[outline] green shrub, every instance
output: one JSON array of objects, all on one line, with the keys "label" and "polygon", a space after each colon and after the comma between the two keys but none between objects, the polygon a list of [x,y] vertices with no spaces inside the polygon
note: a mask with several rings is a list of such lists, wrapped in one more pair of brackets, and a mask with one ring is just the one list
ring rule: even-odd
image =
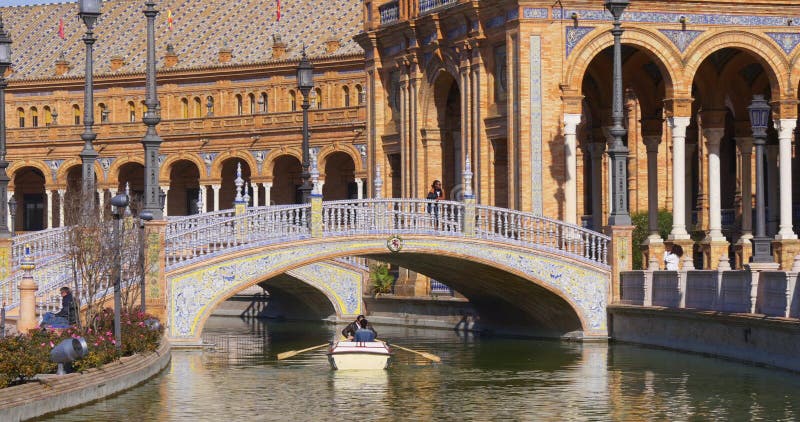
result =
[{"label": "green shrub", "polygon": [[[635,227],[632,234],[633,262],[633,269],[638,270],[643,269],[645,265],[642,261],[641,245],[646,240],[649,235],[649,223],[648,212],[636,213],[631,215],[632,223]],[[666,239],[670,232],[672,227],[672,213],[663,209],[658,212],[658,227],[659,233],[662,239]]]},{"label": "green shrub", "polygon": [[[89,350],[88,355],[72,363],[73,370],[78,371],[99,367],[118,359],[119,355],[113,330],[114,320],[114,312],[110,309],[104,309],[95,315],[95,323],[82,330],[77,327],[72,327],[62,330],[37,330],[32,333],[0,339],[0,388],[28,381],[37,374],[53,373],[57,366],[50,361],[50,352],[53,347],[64,339],[82,337],[86,340]],[[162,324],[153,325],[150,321],[158,321],[149,314],[138,312],[123,312],[121,316],[122,338],[121,356],[128,356],[138,353],[151,352],[157,349],[163,334]]]},{"label": "green shrub", "polygon": [[388,293],[392,292],[393,285],[395,280],[394,276],[389,272],[389,266],[385,263],[378,263],[370,265],[370,280],[374,289],[375,293]]}]

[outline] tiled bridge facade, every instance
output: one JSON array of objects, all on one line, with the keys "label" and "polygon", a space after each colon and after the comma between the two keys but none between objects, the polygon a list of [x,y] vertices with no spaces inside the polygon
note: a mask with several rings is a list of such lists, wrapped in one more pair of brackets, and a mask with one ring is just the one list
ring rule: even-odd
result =
[{"label": "tiled bridge facade", "polygon": [[[148,309],[167,320],[167,333],[173,345],[198,345],[205,322],[216,306],[241,290],[289,272],[328,298],[338,317],[347,318],[362,312],[362,278],[336,263],[354,255],[390,262],[441,280],[454,280],[452,285],[480,308],[508,304],[521,310],[525,321],[537,327],[536,334],[557,336],[580,331],[585,339],[607,337],[606,310],[611,287],[610,238],[587,229],[527,213],[475,204],[471,197],[462,202],[409,199],[376,199],[323,202],[321,196],[314,196],[310,204],[246,208],[242,202],[233,210],[149,222],[146,228],[145,274]],[[33,275],[39,284],[39,295],[53,294],[57,288],[70,282],[65,260],[58,258],[59,231],[47,231],[15,240],[14,255],[22,254],[22,241],[31,246],[35,259],[40,262]],[[22,276],[18,270],[8,279],[12,284]]]}]

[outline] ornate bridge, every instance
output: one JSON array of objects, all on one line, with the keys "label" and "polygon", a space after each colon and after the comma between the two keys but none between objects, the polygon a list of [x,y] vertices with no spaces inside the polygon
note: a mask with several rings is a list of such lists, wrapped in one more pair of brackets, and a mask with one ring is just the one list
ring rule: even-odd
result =
[{"label": "ornate bridge", "polygon": [[[375,199],[325,202],[314,196],[311,204],[246,208],[242,204],[233,210],[179,217],[149,224],[145,262],[149,306],[162,306],[171,342],[190,344],[198,342],[206,319],[218,304],[243,289],[290,272],[327,297],[339,318],[362,313],[362,281],[348,276],[330,262],[357,255],[393,263],[440,280],[445,280],[479,308],[497,311],[509,306],[516,309],[522,321],[536,326],[539,334],[559,335],[578,330],[586,337],[606,337],[606,308],[612,271],[608,262],[610,237],[582,228],[519,211],[476,205],[470,197],[461,202],[408,199]],[[43,296],[72,280],[63,256],[64,228],[14,238],[14,261],[17,265],[23,242],[30,245],[37,264],[34,276],[38,283]],[[21,273],[17,270],[5,283],[15,283]],[[7,309],[16,307],[16,296]]]}]

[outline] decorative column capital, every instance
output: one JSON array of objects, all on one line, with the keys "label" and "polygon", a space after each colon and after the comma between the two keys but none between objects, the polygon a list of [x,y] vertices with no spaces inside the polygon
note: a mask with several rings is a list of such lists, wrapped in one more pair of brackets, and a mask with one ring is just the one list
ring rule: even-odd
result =
[{"label": "decorative column capital", "polygon": [[737,147],[739,148],[742,155],[748,155],[752,154],[753,141],[753,137],[748,137],[736,137],[735,140]]},{"label": "decorative column capital", "polygon": [[645,144],[647,153],[657,153],[660,144],[662,139],[661,135],[643,135],[643,143]]},{"label": "decorative column capital", "polygon": [[797,126],[797,119],[791,118],[793,119],[777,119],[773,121],[773,122],[778,133],[778,139],[791,139]]},{"label": "decorative column capital", "polygon": [[570,135],[574,135],[577,133],[577,129],[578,125],[580,125],[582,117],[580,114],[563,114],[564,132],[564,136]]},{"label": "decorative column capital", "polygon": [[690,123],[691,119],[690,117],[668,117],[668,123],[672,131],[673,136],[684,137],[686,136],[686,130]]},{"label": "decorative column capital", "polygon": [[725,130],[724,128],[703,128],[703,134],[705,138],[706,144],[710,150],[715,149],[717,153],[722,137],[724,136]]}]

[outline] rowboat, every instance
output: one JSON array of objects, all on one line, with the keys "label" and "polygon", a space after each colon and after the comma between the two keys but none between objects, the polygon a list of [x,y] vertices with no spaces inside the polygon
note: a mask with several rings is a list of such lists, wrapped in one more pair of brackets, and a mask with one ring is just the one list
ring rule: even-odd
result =
[{"label": "rowboat", "polygon": [[334,370],[347,370],[384,369],[388,368],[392,353],[388,344],[379,341],[367,342],[340,341],[333,344],[330,348],[327,354],[330,364]]}]

